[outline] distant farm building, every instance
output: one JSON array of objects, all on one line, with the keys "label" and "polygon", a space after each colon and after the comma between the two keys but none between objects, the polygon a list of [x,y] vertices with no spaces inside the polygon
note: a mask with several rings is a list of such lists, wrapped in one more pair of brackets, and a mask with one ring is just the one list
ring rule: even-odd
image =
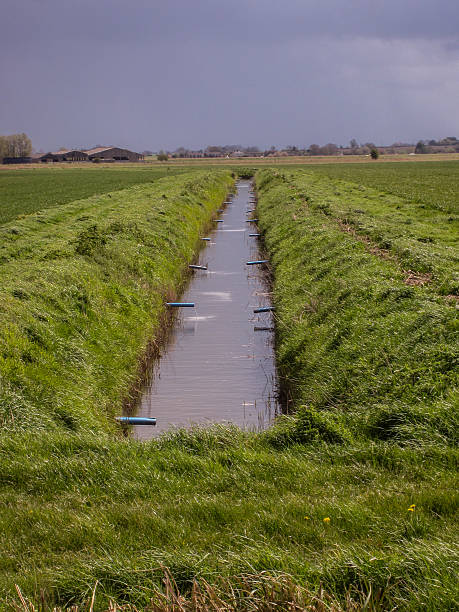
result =
[{"label": "distant farm building", "polygon": [[3,163],[27,163],[40,162],[44,163],[63,162],[106,161],[104,162],[127,161],[137,161],[145,159],[143,155],[129,150],[115,147],[99,147],[87,150],[79,150],[75,149],[69,150],[62,150],[55,152],[50,152],[36,158],[5,158]]},{"label": "distant farm building", "polygon": [[97,159],[105,161],[137,161],[145,159],[143,155],[129,150],[115,147],[99,147],[85,151],[84,152],[88,157],[90,161]]},{"label": "distant farm building", "polygon": [[82,151],[76,150],[62,150],[57,152],[50,152],[42,156],[41,156],[40,160],[45,163],[48,162],[79,161],[87,161],[89,157],[87,153]]}]

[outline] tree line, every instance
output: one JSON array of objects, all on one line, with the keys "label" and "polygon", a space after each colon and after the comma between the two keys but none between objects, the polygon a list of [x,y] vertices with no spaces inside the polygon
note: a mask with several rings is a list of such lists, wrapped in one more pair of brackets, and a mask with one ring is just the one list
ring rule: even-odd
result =
[{"label": "tree line", "polygon": [[451,136],[438,140],[419,140],[415,148],[415,154],[426,154],[440,152],[459,152],[459,140],[455,136]]},{"label": "tree line", "polygon": [[32,152],[32,140],[24,133],[19,133],[4,136],[0,135],[0,160],[6,157],[11,157],[15,158],[20,157],[29,157]]}]

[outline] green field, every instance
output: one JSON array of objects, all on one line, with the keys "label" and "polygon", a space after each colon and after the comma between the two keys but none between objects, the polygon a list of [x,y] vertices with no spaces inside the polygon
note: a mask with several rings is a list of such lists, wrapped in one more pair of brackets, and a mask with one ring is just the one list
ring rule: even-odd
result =
[{"label": "green field", "polygon": [[[430,206],[361,184],[323,176],[323,173],[298,171],[290,172],[283,170],[282,174],[290,184],[290,193],[301,198],[304,206],[314,210],[324,218],[332,219],[341,224],[341,228],[369,241],[367,246],[379,249],[380,254],[392,258],[414,278],[427,274],[426,280],[440,292],[445,295],[459,295],[459,217],[443,210],[435,204]],[[410,179],[417,184],[416,173]],[[383,179],[379,178],[379,183],[384,183]]]},{"label": "green field", "polygon": [[[112,600],[139,610],[244,610],[301,609],[341,611],[372,610],[453,610],[458,608],[457,469],[457,246],[447,185],[432,206],[394,190],[393,167],[368,165],[378,185],[362,178],[362,166],[353,166],[341,180],[328,168],[270,168],[256,174],[259,226],[272,267],[276,325],[276,353],[284,398],[291,412],[264,433],[254,434],[226,426],[174,432],[145,444],[118,436],[112,418],[136,392],[143,356],[156,347],[162,333],[164,298],[179,293],[186,267],[199,245],[198,237],[234,182],[228,170],[197,171],[78,200],[7,223],[0,229],[0,344],[0,490],[0,600],[4,608],[26,610],[14,585],[40,610],[77,605],[79,611],[90,609],[104,611]],[[436,173],[426,164],[397,164],[408,194],[420,193]]]},{"label": "green field", "polygon": [[79,166],[48,168],[0,169],[0,224],[5,223],[22,215],[27,215],[43,209],[58,206],[75,200],[89,197],[93,195],[106,193],[126,188],[135,184],[150,183],[165,176],[182,172],[184,170],[161,167],[138,166],[114,167],[102,167],[96,166],[87,168]]},{"label": "green field", "polygon": [[383,164],[335,164],[315,166],[314,171],[331,177],[364,185],[381,191],[390,193],[427,208],[436,208],[446,213],[459,215],[459,160],[451,161],[412,163],[399,163],[387,162]]}]

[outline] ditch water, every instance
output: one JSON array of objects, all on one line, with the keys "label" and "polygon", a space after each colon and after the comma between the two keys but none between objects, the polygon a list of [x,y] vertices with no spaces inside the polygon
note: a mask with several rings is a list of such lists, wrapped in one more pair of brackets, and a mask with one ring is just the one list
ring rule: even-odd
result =
[{"label": "ditch water", "polygon": [[265,265],[247,265],[248,261],[260,259],[258,239],[248,235],[257,232],[257,225],[246,221],[253,215],[247,212],[256,205],[251,202],[250,181],[238,181],[235,195],[219,217],[224,222],[215,224],[216,228],[210,235],[212,241],[201,251],[198,264],[207,266],[207,271],[196,270],[180,302],[194,302],[196,307],[179,309],[169,341],[160,359],[155,361],[141,395],[136,416],[157,418],[157,426],[133,426],[133,435],[139,439],[148,439],[174,426],[230,422],[247,429],[258,430],[266,428],[280,411],[277,396],[276,372],[273,345],[273,318],[270,312],[255,314],[254,308],[270,306],[269,285]]}]

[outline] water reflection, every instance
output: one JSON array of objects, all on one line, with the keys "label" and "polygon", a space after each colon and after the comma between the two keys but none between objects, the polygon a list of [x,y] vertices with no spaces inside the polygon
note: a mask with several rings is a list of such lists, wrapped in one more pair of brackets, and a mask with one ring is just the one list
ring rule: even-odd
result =
[{"label": "water reflection", "polygon": [[208,272],[196,272],[181,301],[196,303],[196,309],[179,312],[170,340],[161,359],[154,364],[139,404],[137,416],[153,416],[157,418],[157,428],[135,426],[134,435],[139,438],[149,438],[173,426],[188,426],[195,423],[230,422],[249,429],[258,430],[267,427],[279,410],[276,392],[276,376],[272,343],[273,312],[253,314],[254,308],[270,305],[270,292],[263,266],[246,266],[246,261],[259,258],[257,239],[247,237],[253,229],[253,224],[245,224],[249,199],[249,181],[240,181],[236,195],[223,214],[224,224],[218,224],[200,258],[199,264],[208,264]]}]

